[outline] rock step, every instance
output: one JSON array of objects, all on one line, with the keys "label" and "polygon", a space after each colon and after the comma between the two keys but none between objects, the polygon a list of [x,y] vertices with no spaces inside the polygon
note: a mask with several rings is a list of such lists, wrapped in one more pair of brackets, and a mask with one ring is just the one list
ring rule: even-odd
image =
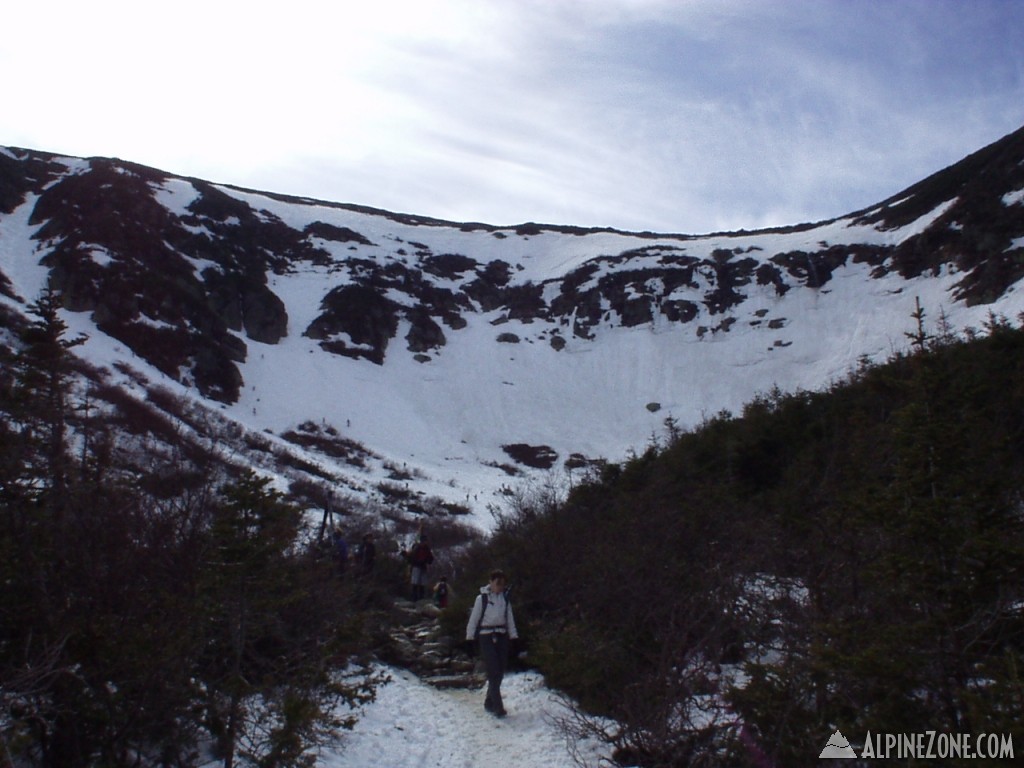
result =
[{"label": "rock step", "polygon": [[442,690],[469,689],[479,688],[485,685],[486,681],[485,675],[481,674],[463,674],[459,675],[437,675],[420,677],[424,682],[434,687]]},{"label": "rock step", "polygon": [[458,644],[450,638],[441,636],[439,624],[440,610],[430,603],[400,600],[395,603],[392,615],[392,626],[389,632],[392,661],[416,674],[426,683],[438,689],[470,689],[482,687],[486,682],[484,674],[477,671],[477,664],[462,653],[457,651]]}]

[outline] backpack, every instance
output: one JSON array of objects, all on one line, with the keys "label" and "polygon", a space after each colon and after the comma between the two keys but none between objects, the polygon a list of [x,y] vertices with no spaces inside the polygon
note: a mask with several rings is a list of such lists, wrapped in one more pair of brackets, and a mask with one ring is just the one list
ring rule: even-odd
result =
[{"label": "backpack", "polygon": [[425,568],[433,562],[433,556],[428,546],[421,542],[414,546],[410,554],[410,561],[412,565],[422,568]]},{"label": "backpack", "polygon": [[[474,631],[474,637],[479,637],[480,627],[482,623],[490,597],[490,592],[485,593],[480,593],[479,597],[483,600],[481,607],[481,613]],[[505,601],[505,625],[507,631],[508,621],[508,617],[511,606],[510,595],[511,590],[507,587],[504,591]]]},{"label": "backpack", "polygon": [[335,535],[333,545],[335,557],[339,560],[344,561],[348,559],[348,548],[347,543],[341,535]]},{"label": "backpack", "polygon": [[441,581],[438,585],[434,593],[435,603],[440,607],[444,607],[447,601],[447,599],[449,588],[447,584]]}]

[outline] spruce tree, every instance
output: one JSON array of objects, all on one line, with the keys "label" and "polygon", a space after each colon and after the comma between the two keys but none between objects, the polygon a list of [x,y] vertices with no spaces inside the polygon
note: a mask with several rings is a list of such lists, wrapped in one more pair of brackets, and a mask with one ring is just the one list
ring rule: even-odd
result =
[{"label": "spruce tree", "polygon": [[202,622],[209,630],[198,670],[206,696],[207,727],[217,737],[224,768],[232,768],[241,757],[249,764],[271,767],[301,765],[307,750],[335,728],[352,724],[336,712],[339,705],[372,699],[374,679],[368,676],[355,683],[341,684],[335,679],[336,665],[352,649],[341,635],[350,619],[345,616],[347,600],[328,564],[311,559],[299,544],[301,514],[270,487],[270,481],[246,470],[239,479],[224,486],[213,512],[200,585],[203,608]]},{"label": "spruce tree", "polygon": [[0,679],[5,694],[20,702],[24,716],[13,727],[40,746],[40,757],[45,765],[79,765],[88,749],[70,715],[81,691],[80,680],[68,672],[73,666],[67,654],[74,633],[67,618],[74,582],[69,578],[68,453],[66,441],[67,407],[70,395],[71,349],[84,341],[84,337],[67,339],[67,325],[59,318],[60,297],[48,288],[29,309],[32,319],[18,329],[17,347],[9,355],[10,370],[3,383],[4,410],[8,420],[2,431],[2,501],[5,524],[1,532],[5,571],[2,597],[4,638],[0,646],[3,668]]}]

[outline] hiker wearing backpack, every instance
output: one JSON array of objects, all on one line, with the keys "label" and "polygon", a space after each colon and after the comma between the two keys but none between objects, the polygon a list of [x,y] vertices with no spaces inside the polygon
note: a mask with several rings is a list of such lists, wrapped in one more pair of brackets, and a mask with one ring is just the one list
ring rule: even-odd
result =
[{"label": "hiker wearing backpack", "polygon": [[433,563],[434,557],[426,535],[422,534],[418,542],[406,554],[406,558],[411,566],[410,581],[412,588],[412,599],[416,601],[426,598],[427,580],[426,572],[429,565]]},{"label": "hiker wearing backpack", "polygon": [[489,584],[481,589],[476,599],[467,625],[466,634],[467,643],[476,643],[481,658],[485,666],[488,684],[484,705],[485,710],[499,717],[503,717],[507,714],[503,704],[500,688],[507,667],[510,641],[519,639],[507,590],[507,578],[503,571],[495,570],[491,572]]},{"label": "hiker wearing backpack", "polygon": [[339,576],[344,576],[347,569],[349,554],[348,546],[343,533],[340,527],[336,527],[332,533],[332,554],[334,558]]},{"label": "hiker wearing backpack", "polygon": [[363,538],[362,542],[358,545],[356,552],[356,561],[358,565],[358,572],[361,577],[368,577],[372,574],[374,567],[376,551],[372,533],[366,533]]},{"label": "hiker wearing backpack", "polygon": [[442,576],[439,582],[433,586],[433,597],[435,606],[442,610],[448,607],[450,588],[447,581],[447,577]]}]

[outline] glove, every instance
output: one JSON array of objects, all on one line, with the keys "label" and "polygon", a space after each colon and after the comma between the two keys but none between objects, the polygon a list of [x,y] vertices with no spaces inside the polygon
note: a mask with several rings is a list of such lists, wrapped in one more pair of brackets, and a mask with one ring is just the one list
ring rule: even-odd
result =
[{"label": "glove", "polygon": [[466,654],[471,657],[475,657],[477,650],[477,645],[476,641],[471,639],[463,640],[462,647]]}]

